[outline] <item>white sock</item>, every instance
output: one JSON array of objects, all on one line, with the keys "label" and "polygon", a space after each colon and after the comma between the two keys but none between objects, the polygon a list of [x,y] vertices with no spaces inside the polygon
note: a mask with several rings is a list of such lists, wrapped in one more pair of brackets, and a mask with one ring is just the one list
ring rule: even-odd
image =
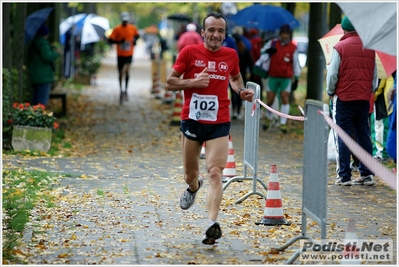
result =
[{"label": "white sock", "polygon": [[[288,115],[289,113],[290,105],[288,104],[282,104],[281,107],[281,113]],[[283,117],[280,117],[280,121],[281,125],[285,125],[287,122],[287,118]]]}]

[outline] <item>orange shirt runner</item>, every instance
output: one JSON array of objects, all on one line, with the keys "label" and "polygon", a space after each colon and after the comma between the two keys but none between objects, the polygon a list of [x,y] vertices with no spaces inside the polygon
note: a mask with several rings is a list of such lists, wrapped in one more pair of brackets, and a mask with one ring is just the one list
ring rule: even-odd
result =
[{"label": "orange shirt runner", "polygon": [[139,34],[137,27],[131,24],[127,24],[126,26],[120,25],[116,26],[113,30],[109,38],[118,42],[119,42],[123,40],[125,41],[122,43],[118,43],[117,46],[117,55],[125,57],[132,56],[134,52],[134,40]]}]

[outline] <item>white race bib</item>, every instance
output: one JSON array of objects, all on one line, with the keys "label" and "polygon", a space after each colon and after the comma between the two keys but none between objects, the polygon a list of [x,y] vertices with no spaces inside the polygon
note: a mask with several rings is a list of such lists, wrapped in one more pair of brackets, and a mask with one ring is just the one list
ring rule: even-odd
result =
[{"label": "white race bib", "polygon": [[131,42],[127,41],[124,41],[124,42],[120,44],[120,49],[126,51],[130,51],[131,46]]},{"label": "white race bib", "polygon": [[218,97],[215,95],[199,95],[195,93],[191,96],[190,107],[189,118],[198,121],[198,120],[215,121],[217,120],[217,116],[219,107]]}]

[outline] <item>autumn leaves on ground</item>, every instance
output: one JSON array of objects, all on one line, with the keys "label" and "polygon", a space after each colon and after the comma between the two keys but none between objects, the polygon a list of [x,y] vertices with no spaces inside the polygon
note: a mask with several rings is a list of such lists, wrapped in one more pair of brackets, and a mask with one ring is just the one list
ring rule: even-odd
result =
[{"label": "autumn leaves on ground", "polygon": [[[284,264],[298,248],[298,243],[282,252],[275,249],[291,238],[301,235],[302,198],[302,133],[292,128],[287,135],[281,135],[276,128],[266,132],[260,131],[258,176],[267,183],[270,163],[277,164],[284,214],[290,225],[274,226],[255,225],[264,217],[265,200],[256,194],[239,204],[235,201],[252,191],[252,181],[234,182],[225,190],[219,221],[224,234],[217,246],[203,246],[201,240],[206,222],[206,189],[199,192],[195,205],[188,211],[182,211],[178,204],[178,199],[184,187],[180,149],[180,135],[178,127],[169,125],[173,106],[164,104],[149,93],[152,84],[151,75],[151,64],[148,59],[137,59],[133,65],[129,101],[119,106],[116,71],[114,58],[106,58],[95,86],[87,86],[80,90],[72,87],[68,88],[68,116],[59,120],[61,129],[65,132],[65,137],[57,146],[58,150],[52,155],[3,155],[3,170],[12,171],[24,169],[17,186],[3,186],[3,200],[6,192],[17,198],[29,185],[38,183],[32,171],[46,173],[45,178],[36,187],[38,194],[26,227],[17,238],[19,243],[11,247],[12,258],[3,260],[3,264],[121,264],[126,265],[205,264],[242,265],[265,264]],[[341,188],[333,185],[333,180],[329,180],[328,191],[327,238],[344,239],[349,216],[355,216],[361,238],[392,238],[396,245],[396,192],[388,188],[380,179],[374,187]],[[232,125],[232,131],[237,173],[243,175],[243,131],[244,121],[235,121]],[[320,226],[308,219],[307,232],[311,237],[320,238]],[[8,184],[16,178],[3,172],[3,185]],[[257,190],[263,194],[268,194],[259,184]],[[205,159],[201,164],[201,172],[205,174]],[[335,166],[329,166],[329,172],[333,174]]]}]

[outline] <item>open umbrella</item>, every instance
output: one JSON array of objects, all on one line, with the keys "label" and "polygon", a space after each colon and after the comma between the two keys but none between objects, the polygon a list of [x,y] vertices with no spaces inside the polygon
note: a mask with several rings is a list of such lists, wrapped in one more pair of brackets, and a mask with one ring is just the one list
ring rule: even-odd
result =
[{"label": "open umbrella", "polygon": [[81,32],[77,33],[80,34],[81,40],[81,45],[84,46],[85,44],[97,42],[104,38],[105,37],[104,35],[106,30],[110,29],[109,23],[109,19],[93,14],[89,14],[84,21],[84,23]]},{"label": "open umbrella", "polygon": [[360,36],[364,47],[376,50],[395,56],[397,52],[397,2],[377,2],[371,3],[362,1],[364,2],[357,2],[345,3],[337,2],[337,4],[347,16]]},{"label": "open umbrella", "polygon": [[73,27],[75,27],[74,34],[75,36],[79,30],[80,31],[83,26],[84,21],[88,14],[84,13],[83,13],[72,16],[69,17],[60,23],[59,27],[60,35],[60,42],[63,46],[64,45],[66,40],[66,35],[69,30]]},{"label": "open umbrella", "polygon": [[[341,27],[341,24],[337,24],[336,26],[325,35],[322,38],[318,39],[323,51],[327,66],[330,62],[334,45],[340,40],[344,33]],[[378,78],[385,79],[389,77],[396,68],[396,57],[376,50],[376,61],[378,74]]]},{"label": "open umbrella", "polygon": [[86,14],[82,13],[68,18],[61,23],[59,27],[60,29],[60,40],[61,44],[65,44],[66,34],[72,27],[75,27],[73,33],[74,37],[79,35],[82,47],[86,44],[100,41],[104,36],[105,31],[109,30],[110,28],[108,19],[94,14]]},{"label": "open umbrella", "polygon": [[300,24],[290,12],[282,7],[269,5],[254,4],[237,12],[238,13],[232,16],[231,15],[231,19],[237,26],[241,26],[251,28],[256,28],[265,31],[274,31],[279,29],[282,25],[287,24],[289,25],[291,29],[298,27]]},{"label": "open umbrella", "polygon": [[36,11],[34,12],[26,18],[24,30],[25,30],[25,44],[29,42],[35,35],[40,27],[47,19],[49,15],[52,11],[54,7],[47,7],[49,8],[44,8]]}]

